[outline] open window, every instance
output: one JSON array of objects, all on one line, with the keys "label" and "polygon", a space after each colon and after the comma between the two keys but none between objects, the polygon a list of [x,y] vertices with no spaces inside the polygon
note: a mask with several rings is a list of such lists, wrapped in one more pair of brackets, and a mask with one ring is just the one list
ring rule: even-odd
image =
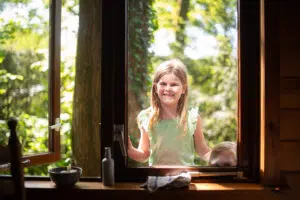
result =
[{"label": "open window", "polygon": [[[61,14],[61,0],[52,0],[50,1],[43,1],[38,4],[28,1],[13,3],[9,1],[1,1],[0,5],[1,13],[1,30],[0,79],[0,89],[1,107],[0,111],[1,123],[1,144],[5,145],[8,131],[6,122],[9,117],[16,117],[19,121],[17,130],[22,147],[23,153],[23,161],[27,161],[26,166],[40,165],[54,162],[60,160],[60,133],[59,129],[60,107],[60,46]],[[37,142],[41,145],[36,147]]]},{"label": "open window", "polygon": [[[104,155],[104,149],[107,145],[113,147],[113,153],[116,165],[116,180],[139,180],[143,179],[148,175],[156,175],[186,170],[209,174],[213,174],[213,178],[230,174],[230,178],[236,177],[237,174],[241,174],[249,180],[259,180],[259,145],[260,117],[259,75],[260,71],[259,52],[259,1],[253,1],[241,0],[236,2],[237,8],[237,65],[237,104],[236,136],[238,161],[236,167],[221,167],[199,166],[195,167],[187,166],[178,168],[172,167],[155,168],[147,166],[134,167],[129,163],[126,151],[127,147],[127,137],[130,135],[128,131],[132,123],[135,123],[135,117],[127,116],[132,110],[128,102],[132,100],[130,88],[132,89],[132,83],[128,77],[133,76],[128,65],[132,65],[129,55],[134,57],[136,52],[132,52],[131,30],[132,22],[152,20],[144,17],[148,14],[152,18],[154,13],[146,13],[141,12],[142,8],[146,9],[142,2],[129,0],[121,2],[103,2],[103,14],[102,27],[103,49],[101,90],[102,94],[101,113],[101,150],[102,158]],[[136,34],[144,34],[149,33],[149,29],[156,27],[143,27],[136,30]],[[147,78],[134,76],[138,81],[143,82],[146,86]],[[140,10],[134,18],[132,15],[132,9],[139,8]],[[174,44],[174,48],[178,48],[178,44]],[[179,55],[183,55],[178,53],[178,58],[182,59]],[[152,3],[156,1],[150,1],[147,3]]]}]

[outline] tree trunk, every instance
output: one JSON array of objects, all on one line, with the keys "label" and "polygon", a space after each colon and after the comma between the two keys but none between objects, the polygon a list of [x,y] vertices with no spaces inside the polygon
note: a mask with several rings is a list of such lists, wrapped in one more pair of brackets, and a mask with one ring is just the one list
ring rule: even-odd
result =
[{"label": "tree trunk", "polygon": [[185,32],[184,34],[186,22],[188,18],[187,19],[187,14],[189,10],[190,0],[178,0],[178,3],[180,7],[179,12],[178,24],[178,28],[176,32],[176,41],[178,41],[184,48],[185,44]]},{"label": "tree trunk", "polygon": [[150,17],[149,14],[149,9],[151,9],[152,0],[136,1],[138,0],[128,0],[128,29],[129,33],[128,46],[128,60],[129,74],[128,81],[129,85],[128,92],[128,123],[128,132],[129,134],[139,138],[139,130],[137,126],[136,120],[137,114],[141,111],[143,102],[145,100],[148,89],[145,85],[147,85],[147,80],[149,79],[148,68],[149,56],[148,49],[150,45],[152,34],[149,30]]},{"label": "tree trunk", "polygon": [[173,55],[177,58],[184,60],[184,51],[186,44],[186,36],[185,32],[186,22],[188,18],[187,14],[188,14],[189,9],[190,5],[190,0],[178,0],[177,3],[179,7],[179,11],[178,16],[176,31],[176,40],[174,44],[171,47],[173,51]]},{"label": "tree trunk", "polygon": [[78,38],[76,62],[75,89],[74,93],[73,112],[72,141],[74,164],[83,168],[83,176],[100,176],[100,135],[99,130],[101,97],[100,99],[101,63],[101,1],[97,0],[79,0],[79,23]]}]

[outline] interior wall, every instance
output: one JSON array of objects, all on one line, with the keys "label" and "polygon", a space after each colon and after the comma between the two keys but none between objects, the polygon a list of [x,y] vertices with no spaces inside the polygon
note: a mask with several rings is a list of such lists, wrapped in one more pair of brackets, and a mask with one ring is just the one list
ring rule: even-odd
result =
[{"label": "interior wall", "polygon": [[[280,2],[280,7],[279,5],[280,13],[279,24],[280,28],[279,32],[280,60],[280,84],[280,152],[279,161],[280,159],[279,167],[281,175],[291,187],[299,187],[300,179],[300,131],[299,127],[300,123],[300,36],[300,29],[299,24],[300,14],[299,10],[300,2],[295,0],[286,0]],[[298,182],[298,186],[295,185],[295,181]]]}]

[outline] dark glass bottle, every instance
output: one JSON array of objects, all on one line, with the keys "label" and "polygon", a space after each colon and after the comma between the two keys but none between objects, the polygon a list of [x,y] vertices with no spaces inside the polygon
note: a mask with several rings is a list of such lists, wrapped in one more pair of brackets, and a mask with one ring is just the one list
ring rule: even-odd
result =
[{"label": "dark glass bottle", "polygon": [[113,186],[115,184],[114,167],[114,161],[111,155],[111,151],[110,147],[105,147],[105,156],[102,161],[102,180],[104,185],[107,186]]}]

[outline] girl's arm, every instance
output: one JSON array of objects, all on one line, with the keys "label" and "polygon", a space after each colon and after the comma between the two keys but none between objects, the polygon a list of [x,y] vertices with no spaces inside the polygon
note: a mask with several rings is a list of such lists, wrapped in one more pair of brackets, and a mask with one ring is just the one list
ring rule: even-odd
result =
[{"label": "girl's arm", "polygon": [[150,143],[148,134],[142,126],[141,130],[141,134],[139,143],[138,148],[133,147],[133,146],[129,137],[128,138],[128,156],[132,159],[139,162],[143,162],[147,160],[149,158],[150,154]]},{"label": "girl's arm", "polygon": [[194,139],[195,147],[196,151],[200,157],[206,161],[208,161],[210,156],[211,150],[208,146],[204,137],[202,129],[202,122],[200,116],[198,116],[196,128],[194,135]]}]

